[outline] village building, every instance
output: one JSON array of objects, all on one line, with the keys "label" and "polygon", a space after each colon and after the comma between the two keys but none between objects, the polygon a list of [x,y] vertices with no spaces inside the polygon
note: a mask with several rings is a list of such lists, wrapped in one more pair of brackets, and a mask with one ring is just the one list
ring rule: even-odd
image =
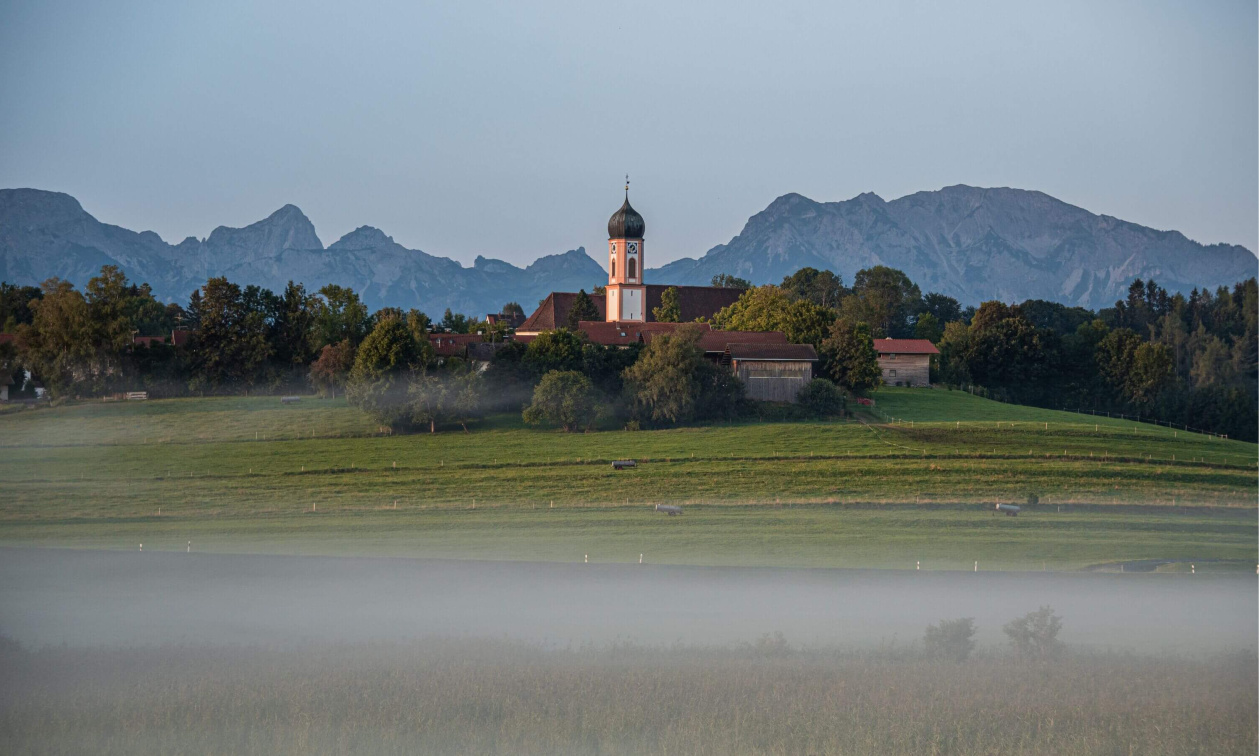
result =
[{"label": "village building", "polygon": [[884,384],[891,386],[909,386],[924,387],[930,385],[930,362],[933,355],[939,355],[939,350],[927,339],[900,339],[884,338],[873,341]]}]

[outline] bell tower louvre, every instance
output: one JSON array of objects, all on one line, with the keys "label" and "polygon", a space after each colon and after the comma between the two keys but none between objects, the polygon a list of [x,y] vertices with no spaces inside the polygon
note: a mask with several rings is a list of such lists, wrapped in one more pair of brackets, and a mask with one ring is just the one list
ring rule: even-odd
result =
[{"label": "bell tower louvre", "polygon": [[632,208],[628,200],[629,181],[627,176],[625,201],[619,210],[613,214],[608,223],[609,245],[609,276],[606,288],[606,322],[646,322],[646,287],[643,280],[644,261],[643,256],[643,241],[645,226],[642,216]]}]

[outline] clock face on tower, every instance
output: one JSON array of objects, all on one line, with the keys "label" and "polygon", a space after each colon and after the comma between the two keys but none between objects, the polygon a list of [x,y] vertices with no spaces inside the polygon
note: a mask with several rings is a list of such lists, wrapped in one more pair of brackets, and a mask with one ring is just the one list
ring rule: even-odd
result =
[{"label": "clock face on tower", "polygon": [[638,249],[638,242],[629,242],[627,248],[628,253],[637,253]]}]

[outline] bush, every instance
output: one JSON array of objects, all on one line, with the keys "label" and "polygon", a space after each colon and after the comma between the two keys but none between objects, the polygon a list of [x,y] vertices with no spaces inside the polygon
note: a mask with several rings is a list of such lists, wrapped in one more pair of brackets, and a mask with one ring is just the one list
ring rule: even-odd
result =
[{"label": "bush", "polygon": [[590,380],[578,371],[551,371],[544,375],[534,392],[532,402],[523,412],[523,420],[530,425],[545,424],[558,425],[568,432],[590,427],[595,422],[599,408],[596,392]]},{"label": "bush", "polygon": [[929,625],[926,629],[924,637],[925,650],[929,658],[959,662],[965,661],[975,646],[974,636],[976,629],[973,618],[961,618],[952,620],[943,620],[937,625]]},{"label": "bush", "polygon": [[1015,619],[1005,625],[1002,630],[1008,637],[1015,651],[1020,657],[1030,659],[1046,659],[1058,654],[1061,649],[1057,636],[1062,627],[1062,618],[1055,614],[1051,606],[1043,606],[1038,610]]},{"label": "bush", "polygon": [[814,379],[804,386],[798,394],[798,404],[812,416],[822,418],[838,416],[844,414],[845,404],[845,397],[843,391],[830,381],[823,379]]}]

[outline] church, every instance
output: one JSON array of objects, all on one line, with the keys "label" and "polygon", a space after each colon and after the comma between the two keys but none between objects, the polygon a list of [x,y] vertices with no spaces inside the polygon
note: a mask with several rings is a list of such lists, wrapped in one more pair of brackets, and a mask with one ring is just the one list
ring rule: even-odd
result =
[{"label": "church", "polygon": [[[645,219],[629,204],[627,183],[625,201],[608,221],[608,277],[603,297],[591,297],[602,320],[578,322],[578,328],[591,342],[611,346],[627,346],[633,343],[647,344],[658,335],[671,333],[681,325],[712,317],[720,310],[735,303],[743,293],[740,289],[678,285],[679,322],[659,322],[652,312],[661,306],[662,295],[670,286],[645,282]],[[699,344],[708,358],[728,366],[743,379],[749,399],[795,402],[797,392],[812,379],[817,355],[812,345],[789,344],[783,332],[724,331],[711,328],[707,323],[699,323],[702,332]],[[515,340],[527,342],[544,331],[567,327],[577,293],[553,291],[515,333]]]}]

